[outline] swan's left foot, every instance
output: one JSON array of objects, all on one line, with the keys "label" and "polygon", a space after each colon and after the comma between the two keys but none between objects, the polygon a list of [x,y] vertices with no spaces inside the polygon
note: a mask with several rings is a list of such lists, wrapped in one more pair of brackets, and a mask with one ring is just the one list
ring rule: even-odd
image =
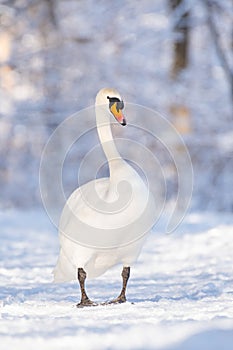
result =
[{"label": "swan's left foot", "polygon": [[121,295],[119,296],[115,299],[109,301],[103,302],[105,303],[101,303],[101,305],[106,305],[117,304],[121,304],[126,302],[126,298],[125,295]]},{"label": "swan's left foot", "polygon": [[112,304],[125,303],[126,301],[126,296],[125,295],[121,295],[119,296],[115,299],[114,299],[111,301],[109,302]]},{"label": "swan's left foot", "polygon": [[101,305],[118,304],[125,303],[126,301],[126,290],[127,284],[130,274],[130,267],[123,267],[122,274],[123,283],[121,292],[119,296],[111,301],[107,301],[107,302],[101,304]]},{"label": "swan's left foot", "polygon": [[82,301],[75,306],[78,308],[80,308],[93,306],[97,306],[98,304],[94,302],[88,298],[84,300],[80,300]]}]

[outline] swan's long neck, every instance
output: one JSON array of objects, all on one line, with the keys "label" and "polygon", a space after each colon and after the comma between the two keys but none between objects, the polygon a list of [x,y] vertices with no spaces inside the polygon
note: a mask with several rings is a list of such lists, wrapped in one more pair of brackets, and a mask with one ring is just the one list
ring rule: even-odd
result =
[{"label": "swan's long neck", "polygon": [[123,162],[123,160],[118,152],[115,144],[113,139],[110,122],[110,116],[105,106],[96,105],[96,121],[99,138],[102,145],[103,150],[106,156],[109,166],[110,173],[110,177],[112,177],[115,171],[116,170],[114,170],[119,162]]}]

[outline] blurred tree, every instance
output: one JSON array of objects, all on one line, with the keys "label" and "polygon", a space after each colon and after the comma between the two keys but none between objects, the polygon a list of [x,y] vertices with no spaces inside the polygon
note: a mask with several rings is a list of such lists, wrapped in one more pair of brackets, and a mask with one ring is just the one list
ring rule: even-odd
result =
[{"label": "blurred tree", "polygon": [[[171,76],[173,80],[177,80],[180,73],[184,69],[188,66],[189,37],[190,25],[189,23],[190,19],[190,13],[186,5],[187,5],[186,0],[169,0],[170,6],[172,10],[174,25],[173,62],[172,60]],[[173,124],[178,132],[181,134],[189,134],[191,131],[191,126],[190,113],[189,109],[186,104],[183,100],[180,103],[176,101],[171,103],[170,107],[170,111]],[[180,143],[174,143],[173,146],[176,152],[176,156],[182,166],[182,171],[186,172],[185,171],[185,165],[182,160],[184,159],[185,154],[186,150],[184,145]],[[185,186],[189,186],[189,182],[187,178]],[[175,164],[171,164],[171,168],[173,168]]]},{"label": "blurred tree", "polygon": [[189,24],[190,12],[186,8],[185,0],[169,0],[171,8],[174,14],[176,21],[174,28],[175,36],[174,43],[174,47],[173,62],[171,74],[174,79],[176,78],[180,71],[187,67],[188,63],[188,58],[189,36]]},{"label": "blurred tree", "polygon": [[[188,66],[189,35],[190,29],[190,12],[187,8],[186,0],[169,0],[170,7],[172,10],[172,15],[174,23],[174,32],[173,57],[171,72],[171,76],[174,81],[178,78],[180,72]],[[182,100],[182,103],[175,102],[170,105],[170,111],[173,123],[177,130],[182,134],[187,134],[191,132],[191,128],[190,115],[189,109]]]},{"label": "blurred tree", "polygon": [[[173,79],[177,78],[180,72],[188,66],[189,43],[190,29],[190,7],[187,0],[169,0],[169,4],[173,14],[175,39],[174,40],[173,61],[171,71],[171,75]],[[218,56],[227,78],[229,82],[232,99],[233,101],[233,71],[229,62],[229,59],[221,37],[221,29],[218,27],[216,17],[224,13],[226,14],[231,6],[226,6],[226,2],[219,0],[205,0],[203,3],[206,8],[206,21]]]},{"label": "blurred tree", "polygon": [[[205,4],[207,12],[207,21],[209,28],[216,50],[218,56],[222,66],[225,72],[227,80],[229,81],[230,85],[232,101],[233,101],[233,71],[228,60],[226,52],[223,47],[221,37],[220,35],[221,31],[218,27],[214,17],[215,15],[217,16],[224,11],[226,12],[227,9],[224,9],[222,2],[221,2],[217,0],[205,0]],[[231,20],[231,26],[233,22]],[[233,28],[230,30],[233,31]]]}]

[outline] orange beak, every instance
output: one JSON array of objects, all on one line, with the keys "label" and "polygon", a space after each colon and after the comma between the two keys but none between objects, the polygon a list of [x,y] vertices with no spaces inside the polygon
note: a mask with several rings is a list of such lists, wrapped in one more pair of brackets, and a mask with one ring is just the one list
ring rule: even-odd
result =
[{"label": "orange beak", "polygon": [[114,103],[113,104],[110,109],[111,112],[115,118],[120,124],[124,126],[126,125],[126,121],[122,111],[121,109],[117,109],[117,104],[116,102]]}]

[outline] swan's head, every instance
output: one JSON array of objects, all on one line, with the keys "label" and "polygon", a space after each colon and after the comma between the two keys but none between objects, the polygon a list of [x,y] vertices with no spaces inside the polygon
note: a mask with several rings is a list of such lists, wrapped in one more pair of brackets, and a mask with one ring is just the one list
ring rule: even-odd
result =
[{"label": "swan's head", "polygon": [[126,120],[124,116],[122,111],[124,107],[124,103],[120,95],[116,89],[110,88],[104,88],[99,91],[96,97],[96,105],[101,105],[106,106],[107,110],[111,113],[120,124],[124,126],[126,125]]}]

